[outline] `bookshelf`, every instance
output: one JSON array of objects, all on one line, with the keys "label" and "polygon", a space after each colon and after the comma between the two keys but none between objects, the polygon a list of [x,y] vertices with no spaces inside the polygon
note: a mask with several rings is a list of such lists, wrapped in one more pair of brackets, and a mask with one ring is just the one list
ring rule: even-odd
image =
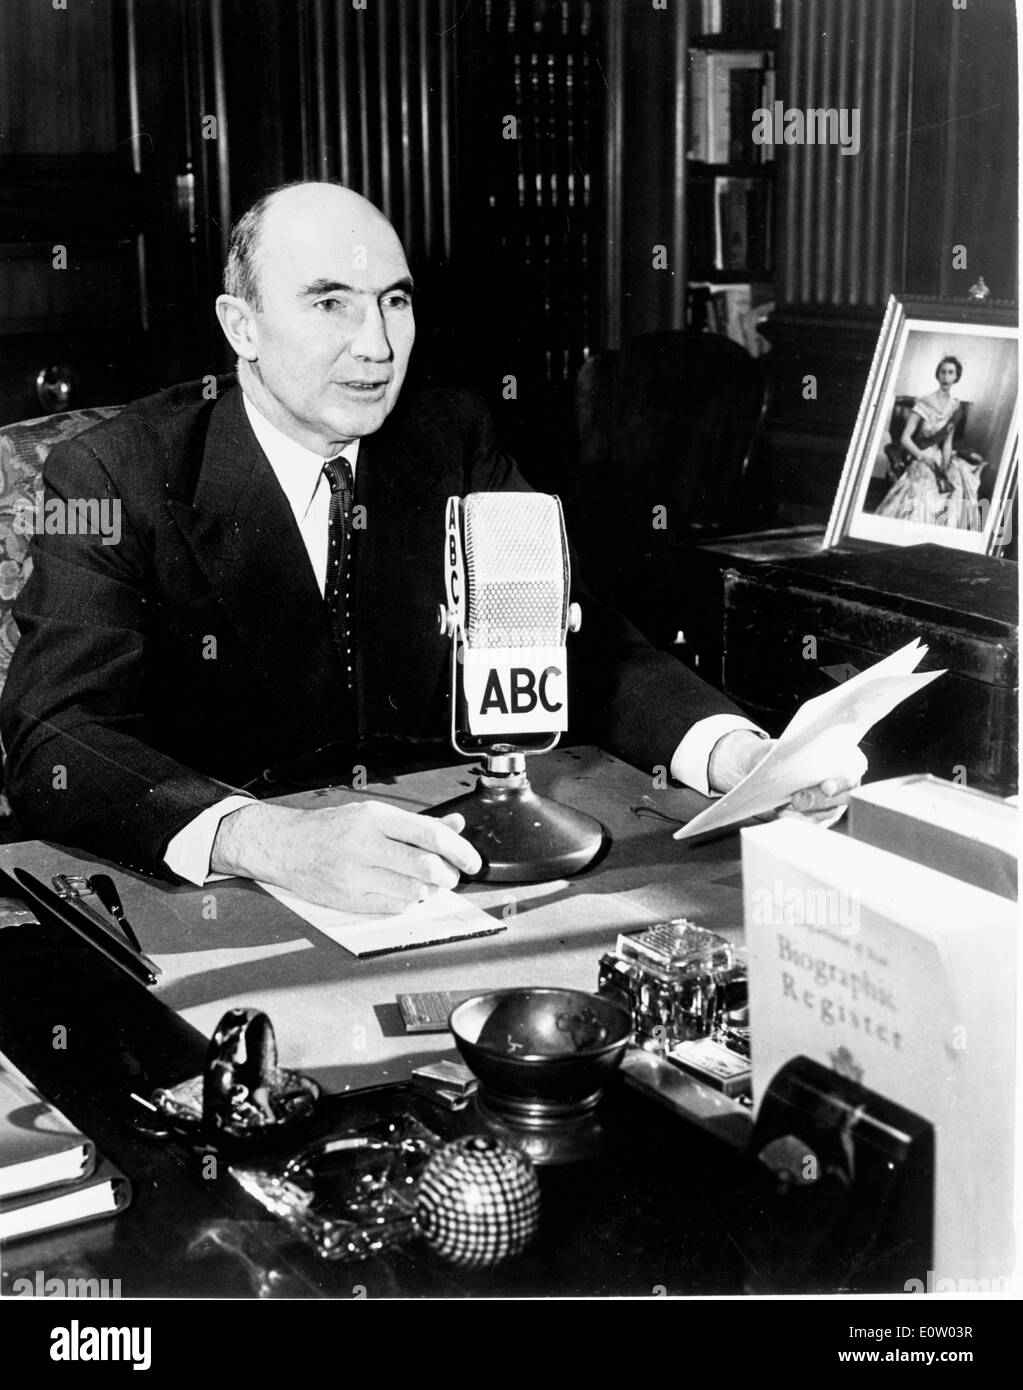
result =
[{"label": "bookshelf", "polygon": [[781,0],[689,0],[687,73],[688,107],[686,166],[688,266],[686,318],[690,326],[725,334],[758,356],[770,346],[756,330],[773,306],[775,191],[775,145],[756,141],[764,126],[756,112],[772,109],[776,98],[775,66],[781,20]]}]

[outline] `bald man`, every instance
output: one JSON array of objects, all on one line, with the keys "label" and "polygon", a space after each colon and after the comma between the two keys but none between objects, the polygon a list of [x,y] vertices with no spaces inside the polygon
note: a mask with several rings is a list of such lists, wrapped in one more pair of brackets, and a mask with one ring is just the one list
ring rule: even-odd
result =
[{"label": "bald man", "polygon": [[[393,912],[481,867],[457,817],[434,820],[370,800],[337,809],[295,810],[259,800],[296,786],[342,778],[360,764],[389,765],[445,747],[448,645],[435,631],[436,603],[444,597],[441,552],[445,500],[472,491],[527,489],[514,463],[499,452],[486,409],[470,392],[441,388],[401,394],[415,337],[411,276],[400,240],[384,216],[361,196],[334,184],[307,183],[280,188],[250,209],[233,230],[217,318],[237,358],[237,378],[188,384],[150,397],[52,451],[45,470],[49,499],[96,498],[118,509],[121,537],[48,534],[33,541],[34,569],[14,611],[21,632],[0,709],[8,794],[25,832],[77,846],[145,872],[200,884],[217,875],[241,875],[277,884],[311,900],[361,911]],[[591,605],[570,664],[575,732],[644,767],[670,763],[674,775],[709,794],[730,789],[770,746],[744,715],[670,656],[656,652],[620,617]],[[795,804],[800,811],[825,811],[841,800],[862,769],[836,768]]]}]

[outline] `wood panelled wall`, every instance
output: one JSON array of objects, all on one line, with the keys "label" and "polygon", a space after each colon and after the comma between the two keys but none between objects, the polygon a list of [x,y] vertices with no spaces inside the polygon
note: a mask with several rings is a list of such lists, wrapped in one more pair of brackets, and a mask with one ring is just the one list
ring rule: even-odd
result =
[{"label": "wood panelled wall", "polygon": [[846,156],[834,145],[779,147],[778,306],[766,330],[774,346],[775,395],[770,430],[776,496],[792,518],[825,517],[833,498],[889,293],[965,300],[970,286],[982,274],[997,300],[1017,299],[1018,126],[1014,0],[970,0],[962,10],[945,0],[785,0],[778,93],[786,108],[860,109],[860,151]]},{"label": "wood panelled wall", "polygon": [[786,146],[779,164],[781,236],[777,292],[781,304],[880,305],[902,277],[911,85],[911,47],[906,38],[912,32],[915,0],[801,0],[788,6],[778,87],[787,109],[833,108],[860,111],[860,149],[848,154],[835,144]]},{"label": "wood panelled wall", "polygon": [[[966,9],[916,0],[913,91],[910,118],[913,157],[907,183],[904,283],[908,293],[961,297],[981,273],[996,300],[1018,300],[1018,180],[1019,174],[1018,39],[1013,0],[970,0]],[[955,247],[965,247],[966,257],[953,257]]]},{"label": "wood panelled wall", "polygon": [[451,151],[456,132],[455,72],[460,57],[455,0],[425,0],[412,4],[373,4],[361,11],[340,0],[217,0],[223,11],[225,88],[232,143],[230,198],[237,212],[268,187],[294,178],[340,180],[378,204],[395,224],[412,259],[451,259],[454,168]]}]

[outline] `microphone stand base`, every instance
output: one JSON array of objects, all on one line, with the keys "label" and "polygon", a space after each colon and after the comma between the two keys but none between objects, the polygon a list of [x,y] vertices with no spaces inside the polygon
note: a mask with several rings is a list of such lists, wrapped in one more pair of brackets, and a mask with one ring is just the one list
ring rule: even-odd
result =
[{"label": "microphone stand base", "polygon": [[478,850],[484,866],[470,881],[517,882],[542,882],[577,874],[591,865],[610,844],[610,836],[598,820],[535,792],[523,771],[506,776],[479,775],[475,789],[429,810],[425,813],[438,818],[456,812],[464,816],[465,828],[461,833]]}]

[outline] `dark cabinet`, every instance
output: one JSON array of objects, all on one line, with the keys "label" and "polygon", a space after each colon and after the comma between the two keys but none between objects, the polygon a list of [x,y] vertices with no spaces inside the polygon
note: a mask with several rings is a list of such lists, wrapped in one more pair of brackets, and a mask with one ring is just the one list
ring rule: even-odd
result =
[{"label": "dark cabinet", "polygon": [[117,402],[174,381],[201,360],[195,299],[198,242],[194,215],[196,172],[189,147],[204,114],[189,101],[189,6],[178,0],[149,6],[134,0],[75,0],[64,8],[31,0],[6,0],[0,10],[0,420],[20,419],[71,406]]}]

